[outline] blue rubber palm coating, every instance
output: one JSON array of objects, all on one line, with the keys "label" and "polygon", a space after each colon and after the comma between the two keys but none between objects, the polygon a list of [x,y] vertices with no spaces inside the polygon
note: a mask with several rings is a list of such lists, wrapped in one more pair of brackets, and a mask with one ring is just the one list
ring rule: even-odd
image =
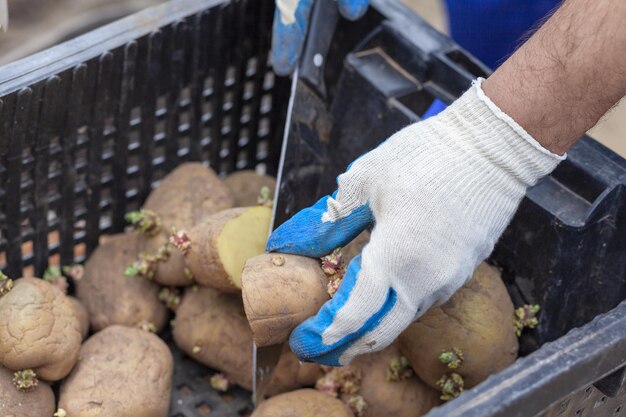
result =
[{"label": "blue rubber palm coating", "polygon": [[397,300],[397,295],[393,289],[389,290],[385,301],[381,308],[364,323],[356,332],[346,335],[335,343],[328,345],[323,342],[322,336],[326,330],[333,322],[337,313],[350,299],[351,293],[358,279],[361,268],[361,255],[357,255],[350,263],[338,291],[332,299],[324,304],[316,316],[308,319],[299,325],[292,333],[290,337],[290,346],[292,350],[300,360],[332,366],[340,366],[340,357],[351,344],[365,334],[375,329],[394,306]]},{"label": "blue rubber palm coating", "polygon": [[334,222],[322,222],[322,216],[327,210],[327,202],[330,196],[325,196],[312,206],[302,210],[275,230],[270,237],[266,247],[267,251],[272,251],[314,257],[320,257],[326,255],[336,248],[343,246],[352,240],[373,222],[373,214],[367,205],[363,205],[352,211],[349,215]]}]

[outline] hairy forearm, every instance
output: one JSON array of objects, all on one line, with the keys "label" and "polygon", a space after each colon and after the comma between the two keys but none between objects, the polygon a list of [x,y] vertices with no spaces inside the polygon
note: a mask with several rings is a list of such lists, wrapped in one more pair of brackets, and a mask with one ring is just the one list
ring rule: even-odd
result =
[{"label": "hairy forearm", "polygon": [[626,0],[567,0],[545,24],[499,68],[483,84],[484,91],[501,109],[512,117],[545,147],[561,155],[586,131],[592,127],[608,110],[626,94]]}]

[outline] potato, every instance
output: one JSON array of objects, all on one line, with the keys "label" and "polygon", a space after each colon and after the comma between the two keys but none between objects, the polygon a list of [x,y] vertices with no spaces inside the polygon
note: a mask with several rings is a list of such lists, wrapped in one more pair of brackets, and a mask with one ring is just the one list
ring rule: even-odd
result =
[{"label": "potato", "polygon": [[152,323],[158,332],[165,326],[168,316],[167,308],[157,299],[160,287],[155,283],[140,277],[128,277],[124,275],[125,266],[132,262],[139,250],[139,241],[140,237],[134,234],[119,234],[113,236],[96,249],[85,264],[84,276],[76,282],[76,295],[86,308],[89,313],[91,326],[94,331],[98,331],[110,325],[117,324],[135,326],[141,323]]},{"label": "potato", "polygon": [[297,357],[290,349],[288,344],[284,344],[282,353],[267,390],[267,396],[269,397],[303,387],[310,387],[314,386],[317,380],[324,374],[319,364],[311,363],[301,363]]},{"label": "potato", "polygon": [[45,417],[52,416],[55,411],[55,399],[52,390],[49,385],[43,382],[38,382],[36,387],[30,391],[26,392],[19,391],[13,384],[14,372],[0,366],[0,415],[10,417]]},{"label": "potato", "polygon": [[239,292],[241,288],[241,275],[245,261],[264,252],[268,236],[271,217],[271,209],[263,206],[235,208],[222,211],[209,217],[204,221],[186,232],[182,231],[173,238],[185,257],[185,262],[198,283],[211,286],[223,292]]},{"label": "potato", "polygon": [[438,392],[424,383],[411,372],[400,380],[394,381],[388,381],[388,375],[392,361],[398,361],[401,355],[397,345],[393,344],[382,351],[357,357],[350,366],[360,369],[363,377],[359,393],[364,399],[367,405],[367,410],[365,414],[368,417],[419,417],[429,412],[429,410],[441,403]]},{"label": "potato", "polygon": [[354,417],[350,409],[339,400],[331,396],[312,389],[301,389],[296,391],[285,393],[272,398],[262,403],[253,413],[250,417]]},{"label": "potato", "polygon": [[182,229],[189,228],[202,221],[206,216],[229,208],[234,207],[234,197],[231,191],[219,178],[212,169],[198,162],[188,162],[180,165],[163,179],[157,188],[153,189],[142,208],[151,210],[159,216],[162,223],[162,227],[168,230],[173,226]]},{"label": "potato", "polygon": [[225,178],[224,183],[232,192],[235,198],[235,205],[240,207],[257,205],[262,187],[267,187],[270,191],[269,199],[273,199],[276,186],[276,178],[266,175],[259,175],[253,170],[242,170],[230,174]]},{"label": "potato", "polygon": [[89,314],[86,309],[78,299],[74,297],[68,296],[69,299],[73,308],[75,314],[78,319],[80,324],[80,329],[81,337],[84,341],[89,332]]},{"label": "potato", "polygon": [[167,345],[157,336],[139,329],[123,326],[113,325],[95,334],[86,341],[80,351],[81,360],[69,376],[63,383],[60,390],[59,407],[64,409],[69,417],[167,417],[171,392],[173,369],[173,357]]},{"label": "potato", "polygon": [[319,260],[295,255],[281,254],[263,254],[247,260],[242,275],[242,294],[246,315],[251,327],[257,346],[268,346],[286,341],[294,328],[307,318],[315,314],[328,299],[327,286],[328,279],[322,271]]},{"label": "potato", "polygon": [[[401,350],[408,359],[418,376],[431,387],[438,388],[437,382],[443,374],[455,372],[463,378],[465,388],[470,388],[480,383],[488,376],[505,368],[516,360],[518,349],[518,342],[512,322],[514,307],[497,269],[483,262],[477,268],[470,281],[454,294],[450,300],[438,307],[433,307],[404,331],[399,338]],[[454,353],[459,348],[463,357],[460,365],[453,363],[446,365],[437,358],[444,352]]]},{"label": "potato", "polygon": [[22,278],[15,281],[13,289],[0,298],[0,364],[13,371],[28,369],[33,369],[39,378],[49,381],[56,381],[65,377],[76,363],[82,339],[80,324],[71,302],[59,288],[41,279],[35,278]]},{"label": "potato", "polygon": [[[235,199],[231,191],[219,178],[212,169],[205,166],[201,163],[193,162],[182,164],[166,176],[147,198],[143,208],[152,211],[159,218],[160,226],[155,236],[146,236],[142,239],[141,251],[154,255],[162,248],[166,246],[173,227],[179,230],[183,229],[187,230],[199,223],[208,216],[217,212],[234,206]],[[166,260],[158,262],[154,276],[155,280],[162,285],[173,286],[184,286],[193,284],[193,281],[185,271],[185,263],[181,253],[169,247],[169,256]]]},{"label": "potato", "polygon": [[[214,369],[222,371],[227,379],[248,390],[252,388],[252,333],[245,317],[241,300],[237,295],[220,293],[209,287],[192,287],[187,290],[178,308],[173,333],[174,340],[181,349],[194,359]],[[303,385],[312,385],[320,375],[319,366],[314,364],[301,364],[291,351],[286,350],[282,355],[268,390],[268,396],[297,388]]]}]

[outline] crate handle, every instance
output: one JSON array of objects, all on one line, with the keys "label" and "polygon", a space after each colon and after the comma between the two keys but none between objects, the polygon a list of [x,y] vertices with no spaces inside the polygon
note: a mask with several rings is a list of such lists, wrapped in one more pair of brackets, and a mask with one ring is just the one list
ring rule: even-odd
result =
[{"label": "crate handle", "polygon": [[619,393],[620,389],[625,381],[624,381],[626,374],[626,366],[616,370],[610,374],[598,381],[592,384],[603,394],[608,397],[613,398]]}]

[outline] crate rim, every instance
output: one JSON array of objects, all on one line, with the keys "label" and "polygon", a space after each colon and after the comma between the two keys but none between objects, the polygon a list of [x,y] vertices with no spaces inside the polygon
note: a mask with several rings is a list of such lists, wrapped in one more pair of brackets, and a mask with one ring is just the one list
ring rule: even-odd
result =
[{"label": "crate rim", "polygon": [[113,22],[74,38],[0,67],[0,96],[6,95],[28,86],[37,81],[51,77],[62,71],[75,66],[77,62],[83,62],[96,57],[110,50],[123,45],[130,41],[157,31],[165,25],[174,23],[220,5],[229,3],[234,0],[176,0],[153,6]]},{"label": "crate rim", "polygon": [[[490,376],[475,387],[464,392],[454,401],[431,410],[425,417],[482,417],[488,406],[490,417],[532,417],[588,385],[588,381],[598,381],[626,365],[626,358],[623,354],[626,350],[626,309],[626,301],[622,301],[618,306],[606,313],[597,316],[587,324],[573,329],[554,341],[545,343],[539,349],[525,357],[519,359],[503,370]],[[544,393],[539,399],[537,393]]]}]

